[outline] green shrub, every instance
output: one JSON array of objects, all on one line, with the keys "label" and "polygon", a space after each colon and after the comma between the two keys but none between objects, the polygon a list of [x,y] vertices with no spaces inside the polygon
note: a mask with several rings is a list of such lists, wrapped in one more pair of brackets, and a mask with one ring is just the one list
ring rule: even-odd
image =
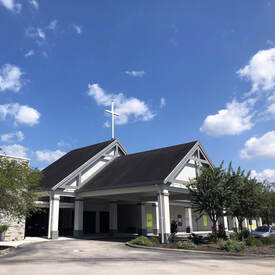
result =
[{"label": "green shrub", "polygon": [[191,242],[197,245],[201,243],[202,243],[203,237],[203,236],[192,233],[190,237],[189,238]]},{"label": "green shrub", "polygon": [[6,225],[0,225],[0,233],[6,232],[8,230],[8,226]]},{"label": "green shrub", "polygon": [[247,229],[243,229],[242,231],[238,233],[238,239],[241,241],[247,239],[250,235],[250,231]]},{"label": "green shrub", "polygon": [[259,239],[255,239],[254,237],[250,236],[245,240],[245,244],[248,246],[254,246],[259,247],[263,246],[263,244],[261,240]]},{"label": "green shrub", "polygon": [[261,244],[268,245],[275,244],[275,239],[268,237],[264,237],[266,238],[262,238],[258,239],[263,243]]},{"label": "green shrub", "polygon": [[214,234],[213,233],[209,233],[208,235],[208,239],[210,243],[215,243],[217,240]]},{"label": "green shrub", "polygon": [[231,239],[227,240],[219,239],[218,243],[220,248],[220,249],[224,250],[228,252],[240,252],[244,250],[245,249],[245,245],[244,242],[229,240]]},{"label": "green shrub", "polygon": [[154,236],[149,239],[153,244],[159,244],[160,242],[158,237],[154,237]]},{"label": "green shrub", "polygon": [[233,234],[232,232],[229,236],[230,239],[233,240],[239,240],[239,234],[235,232]]},{"label": "green shrub", "polygon": [[187,241],[188,242],[178,241],[177,244],[177,248],[182,249],[192,249],[196,248],[196,246],[193,242]]},{"label": "green shrub", "polygon": [[130,241],[131,244],[146,246],[152,246],[153,244],[151,240],[146,237],[142,236],[140,236],[135,239]]}]

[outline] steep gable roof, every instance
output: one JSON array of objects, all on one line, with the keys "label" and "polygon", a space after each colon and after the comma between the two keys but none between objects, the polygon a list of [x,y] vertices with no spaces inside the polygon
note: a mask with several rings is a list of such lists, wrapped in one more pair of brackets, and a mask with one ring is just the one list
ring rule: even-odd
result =
[{"label": "steep gable roof", "polygon": [[77,191],[82,192],[99,189],[118,187],[148,183],[158,183],[162,182],[183,158],[184,158],[197,142],[196,140],[188,143],[138,153],[121,156],[112,161],[109,165],[100,172],[86,184]]},{"label": "steep gable roof", "polygon": [[110,140],[108,141],[76,149],[69,152],[60,158],[44,169],[42,171],[43,177],[41,183],[40,182],[41,189],[45,190],[49,190],[58,183],[86,162],[113,142],[115,140]]}]

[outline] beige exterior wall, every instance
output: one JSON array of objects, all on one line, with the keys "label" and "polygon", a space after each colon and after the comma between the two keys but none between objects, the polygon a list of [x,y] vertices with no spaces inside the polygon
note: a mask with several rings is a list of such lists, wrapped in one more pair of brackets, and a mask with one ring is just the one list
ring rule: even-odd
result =
[{"label": "beige exterior wall", "polygon": [[13,219],[9,218],[6,216],[1,216],[0,219],[0,224],[4,224],[9,226],[8,230],[5,235],[5,241],[12,241],[23,240],[25,236],[25,220],[20,221],[20,220]]}]

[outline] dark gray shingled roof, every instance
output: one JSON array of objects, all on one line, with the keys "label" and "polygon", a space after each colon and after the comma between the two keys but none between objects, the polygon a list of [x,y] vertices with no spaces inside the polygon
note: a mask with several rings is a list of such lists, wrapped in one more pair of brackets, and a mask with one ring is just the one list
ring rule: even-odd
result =
[{"label": "dark gray shingled roof", "polygon": [[83,164],[102,150],[115,140],[110,140],[108,141],[88,146],[73,150],[69,152],[60,158],[44,169],[42,171],[43,176],[42,180],[40,184],[42,190],[49,190],[59,182],[62,180]]},{"label": "dark gray shingled roof", "polygon": [[131,154],[124,156],[118,157],[81,188],[77,192],[83,192],[98,189],[120,187],[132,185],[161,183],[169,175],[179,162],[183,159],[196,143],[197,141],[183,144],[139,153]]}]

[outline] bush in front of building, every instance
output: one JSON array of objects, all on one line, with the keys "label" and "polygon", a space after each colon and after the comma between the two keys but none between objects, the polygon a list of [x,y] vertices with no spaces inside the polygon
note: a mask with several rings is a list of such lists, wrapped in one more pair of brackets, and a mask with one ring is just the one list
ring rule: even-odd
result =
[{"label": "bush in front of building", "polygon": [[197,245],[203,243],[203,236],[196,234],[192,233],[188,238],[191,242]]},{"label": "bush in front of building", "polygon": [[151,236],[149,240],[154,244],[160,244],[159,238],[154,236],[152,238]]},{"label": "bush in front of building", "polygon": [[185,242],[181,241],[178,241],[177,244],[177,248],[182,249],[193,249],[197,247],[193,242],[189,241]]},{"label": "bush in front of building", "polygon": [[238,232],[231,233],[230,235],[230,239],[232,240],[241,241],[245,241],[246,239],[251,237],[250,233],[248,229],[243,229],[243,230],[237,233]]},{"label": "bush in front of building", "polygon": [[275,239],[268,237],[263,237],[259,239],[263,244],[264,245],[270,245],[275,244]]},{"label": "bush in front of building", "polygon": [[251,236],[249,237],[245,240],[245,244],[248,246],[254,246],[259,247],[263,246],[263,242],[259,239],[255,239],[255,238]]},{"label": "bush in front of building", "polygon": [[143,236],[141,236],[137,237],[137,238],[130,241],[131,244],[146,246],[153,246],[153,242],[149,239],[148,238]]},{"label": "bush in front of building", "polygon": [[244,250],[245,248],[245,243],[240,241],[228,240],[219,239],[218,244],[221,250],[224,250],[228,252],[240,252]]},{"label": "bush in front of building", "polygon": [[5,233],[8,229],[8,225],[0,225],[0,233]]}]

